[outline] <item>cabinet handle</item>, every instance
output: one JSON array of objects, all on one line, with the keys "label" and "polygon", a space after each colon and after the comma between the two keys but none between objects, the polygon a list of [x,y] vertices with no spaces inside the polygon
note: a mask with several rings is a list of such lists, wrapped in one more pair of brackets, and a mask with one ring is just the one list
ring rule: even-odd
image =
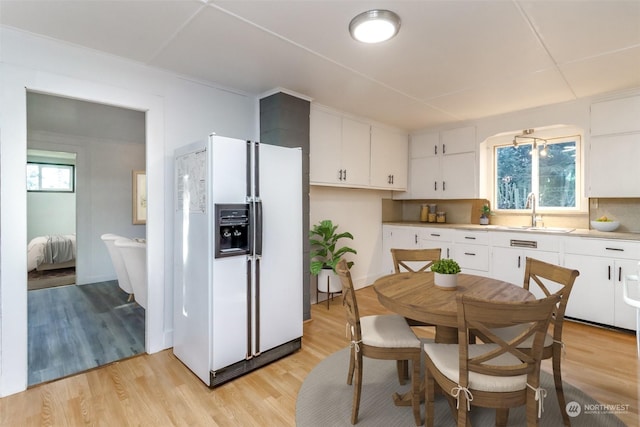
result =
[{"label": "cabinet handle", "polygon": [[434,181],[434,191],[437,191],[437,181]]},{"label": "cabinet handle", "polygon": [[463,238],[471,240],[475,240],[477,238],[469,236],[466,236]]},{"label": "cabinet handle", "polygon": [[618,281],[621,282],[622,269],[623,268],[619,267],[618,276]]},{"label": "cabinet handle", "polygon": [[447,258],[450,258],[449,248],[447,248]]},{"label": "cabinet handle", "polygon": [[431,233],[430,236],[436,237],[440,237],[442,235],[435,233]]},{"label": "cabinet handle", "polygon": [[347,179],[347,171],[348,170],[344,169],[343,176],[343,180],[346,181]]},{"label": "cabinet handle", "polygon": [[620,248],[613,248],[607,247],[605,248],[606,250],[615,251],[624,252],[624,249]]},{"label": "cabinet handle", "polygon": [[446,146],[447,145],[443,144],[442,153],[443,155],[446,154]]},{"label": "cabinet handle", "polygon": [[445,181],[443,181],[442,186],[442,191],[446,191],[445,185],[446,187]]},{"label": "cabinet handle", "polygon": [[611,280],[611,266],[608,266],[608,280]]},{"label": "cabinet handle", "polygon": [[437,149],[437,145],[434,145],[434,154],[436,155],[438,154]]},{"label": "cabinet handle", "polygon": [[463,254],[471,256],[475,256],[477,254],[473,253],[470,253],[466,252]]},{"label": "cabinet handle", "polygon": [[518,256],[518,258],[517,267],[520,268],[521,266],[521,256]]},{"label": "cabinet handle", "polygon": [[394,184],[394,175],[391,175],[391,184]]},{"label": "cabinet handle", "polygon": [[343,179],[343,171],[341,168],[339,171],[339,178],[338,176],[339,181],[342,181]]},{"label": "cabinet handle", "polygon": [[418,236],[416,233],[414,236],[415,240],[415,244],[418,244]]}]

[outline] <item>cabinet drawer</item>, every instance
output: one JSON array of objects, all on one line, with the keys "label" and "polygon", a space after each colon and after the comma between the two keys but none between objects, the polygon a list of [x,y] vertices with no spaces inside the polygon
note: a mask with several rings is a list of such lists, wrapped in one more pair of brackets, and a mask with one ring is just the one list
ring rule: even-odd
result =
[{"label": "cabinet drawer", "polygon": [[556,252],[560,252],[561,244],[563,238],[559,236],[544,235],[536,233],[522,233],[496,232],[491,234],[491,245],[500,247],[523,248],[530,250],[538,250]]},{"label": "cabinet drawer", "polygon": [[640,242],[631,241],[600,239],[580,238],[568,238],[565,244],[565,252],[573,254],[605,257],[623,259],[640,259]]},{"label": "cabinet drawer", "polygon": [[456,244],[454,251],[454,259],[458,262],[462,269],[471,269],[475,270],[488,271],[489,265],[488,247],[474,244]]},{"label": "cabinet drawer", "polygon": [[483,231],[457,230],[454,236],[454,243],[468,244],[489,245],[489,237],[487,232]]},{"label": "cabinet drawer", "polygon": [[424,240],[439,241],[448,243],[452,241],[453,235],[454,230],[450,229],[440,228],[423,228],[420,232],[420,239]]}]

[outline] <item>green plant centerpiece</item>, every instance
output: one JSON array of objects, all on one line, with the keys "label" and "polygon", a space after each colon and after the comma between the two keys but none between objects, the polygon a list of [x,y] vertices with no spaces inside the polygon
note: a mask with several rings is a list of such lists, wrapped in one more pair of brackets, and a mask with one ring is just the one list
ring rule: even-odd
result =
[{"label": "green plant centerpiece", "polygon": [[458,263],[452,259],[441,259],[436,261],[432,264],[431,269],[434,273],[434,284],[439,287],[444,289],[451,290],[456,289],[457,285],[457,274],[461,272],[461,269]]},{"label": "green plant centerpiece", "polygon": [[[333,224],[331,220],[323,220],[313,226],[310,232],[311,263],[310,268],[312,274],[318,275],[323,268],[331,268],[335,273],[335,268],[338,263],[344,254],[349,253],[357,254],[356,250],[346,246],[337,247],[340,239],[353,239],[353,235],[348,232],[337,233],[338,225]],[[352,260],[347,263],[349,268],[354,264]]]}]

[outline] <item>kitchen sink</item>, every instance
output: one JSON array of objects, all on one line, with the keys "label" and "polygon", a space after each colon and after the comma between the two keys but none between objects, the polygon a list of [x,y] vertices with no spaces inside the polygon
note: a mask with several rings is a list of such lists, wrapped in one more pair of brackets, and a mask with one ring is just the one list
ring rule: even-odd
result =
[{"label": "kitchen sink", "polygon": [[575,230],[574,228],[554,227],[546,227],[524,226],[495,226],[495,229],[502,230],[527,231],[543,232],[554,233],[567,233],[571,232]]}]

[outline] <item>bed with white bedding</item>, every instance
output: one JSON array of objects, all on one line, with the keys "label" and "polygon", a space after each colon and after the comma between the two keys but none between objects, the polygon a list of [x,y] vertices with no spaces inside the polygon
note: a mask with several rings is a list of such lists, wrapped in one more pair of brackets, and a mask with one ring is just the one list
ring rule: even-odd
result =
[{"label": "bed with white bedding", "polygon": [[28,245],[28,271],[36,270],[40,271],[47,270],[74,267],[76,258],[76,238],[75,234],[68,234],[66,235],[53,235],[39,236],[32,239]]}]

